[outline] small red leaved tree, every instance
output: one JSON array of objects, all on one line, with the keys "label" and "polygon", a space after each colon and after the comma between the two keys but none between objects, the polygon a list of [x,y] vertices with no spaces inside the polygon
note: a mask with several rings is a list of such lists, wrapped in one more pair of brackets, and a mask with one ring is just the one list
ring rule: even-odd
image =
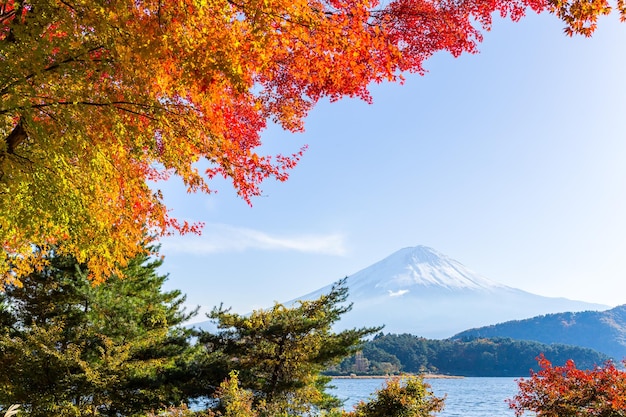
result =
[{"label": "small red leaved tree", "polygon": [[612,362],[607,362],[602,366],[598,366],[590,370],[577,369],[573,361],[569,359],[564,366],[555,366],[541,354],[537,359],[541,370],[537,372],[531,371],[531,378],[518,380],[519,392],[513,399],[508,400],[510,408],[515,410],[517,416],[523,415],[525,411],[535,412],[537,416],[550,417],[571,417],[594,416],[609,417],[626,416],[626,371],[618,370]]}]

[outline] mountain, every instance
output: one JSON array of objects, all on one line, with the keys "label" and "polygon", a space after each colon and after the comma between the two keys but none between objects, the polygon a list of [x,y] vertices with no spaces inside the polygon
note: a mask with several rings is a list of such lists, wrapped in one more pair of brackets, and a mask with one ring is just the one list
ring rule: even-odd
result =
[{"label": "mountain", "polygon": [[[606,310],[608,306],[560,298],[545,297],[503,285],[476,274],[460,263],[428,247],[418,246],[399,250],[388,257],[348,277],[347,282],[353,307],[340,321],[339,328],[385,325],[384,333],[407,333],[433,339],[447,338],[464,330],[507,321],[527,318],[550,313],[592,310]],[[314,299],[330,290],[332,284],[297,299],[305,300]]]},{"label": "mountain", "polygon": [[572,345],[554,344],[545,344],[534,341],[503,338],[446,339],[442,340],[426,339],[408,334],[380,334],[365,342],[359,354],[345,359],[337,365],[330,368],[327,373],[331,375],[382,375],[394,373],[427,373],[472,377],[527,377],[530,369],[538,371],[539,367],[536,359],[541,353],[553,363],[561,365],[571,358],[579,369],[590,369],[609,360],[609,356],[591,349]]},{"label": "mountain", "polygon": [[575,345],[590,348],[609,355],[616,361],[620,361],[626,357],[626,305],[622,305],[606,311],[570,312],[544,315],[523,320],[510,321],[485,327],[470,329],[457,334],[452,338],[465,340],[479,337],[483,338],[505,337],[520,340],[530,340],[548,344],[554,343]]}]

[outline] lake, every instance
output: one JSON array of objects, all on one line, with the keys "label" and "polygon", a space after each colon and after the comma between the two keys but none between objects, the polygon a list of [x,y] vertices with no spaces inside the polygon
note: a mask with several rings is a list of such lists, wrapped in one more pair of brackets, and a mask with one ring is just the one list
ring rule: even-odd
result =
[{"label": "lake", "polygon": [[[519,390],[515,378],[475,378],[468,377],[464,378],[445,379],[445,378],[428,379],[424,381],[430,384],[435,396],[440,397],[447,395],[444,410],[436,415],[440,417],[515,417],[514,411],[510,410],[505,400],[516,395]],[[345,410],[351,410],[354,404],[367,399],[376,390],[382,387],[385,379],[356,379],[333,379],[331,384],[337,388],[329,391],[344,401]]]}]

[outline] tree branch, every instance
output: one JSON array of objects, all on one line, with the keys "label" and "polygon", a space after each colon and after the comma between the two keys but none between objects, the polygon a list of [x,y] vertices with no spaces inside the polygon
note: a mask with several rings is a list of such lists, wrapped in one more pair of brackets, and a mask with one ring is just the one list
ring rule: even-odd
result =
[{"label": "tree branch", "polygon": [[[70,63],[79,62],[83,61],[80,58],[91,53],[104,48],[104,47],[100,45],[89,49],[75,56],[71,56],[61,61],[52,64],[44,68],[41,73],[52,71],[64,65]],[[0,90],[0,95],[6,94],[9,90],[11,88],[21,82],[28,81],[34,77],[39,73],[31,73],[19,79],[15,79],[9,83]]]}]

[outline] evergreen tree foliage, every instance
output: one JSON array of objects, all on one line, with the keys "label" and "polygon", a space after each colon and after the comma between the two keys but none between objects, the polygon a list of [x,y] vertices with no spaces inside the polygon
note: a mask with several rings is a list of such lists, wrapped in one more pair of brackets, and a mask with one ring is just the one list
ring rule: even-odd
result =
[{"label": "evergreen tree foliage", "polygon": [[362,356],[368,361],[368,370],[355,370],[354,358],[348,358],[324,373],[333,375],[354,373],[375,375],[404,373],[437,373],[451,375],[482,377],[494,376],[511,377],[528,375],[529,370],[537,367],[536,358],[542,353],[563,362],[571,358],[584,369],[589,369],[608,360],[609,356],[587,348],[561,344],[546,344],[530,341],[505,338],[470,338],[462,340],[432,340],[408,334],[379,334],[362,346]]},{"label": "evergreen tree foliage", "polygon": [[111,416],[129,416],[183,401],[191,394],[192,373],[188,370],[194,351],[189,342],[190,332],[179,326],[195,312],[187,314],[182,307],[184,298],[179,291],[161,291],[167,276],[158,275],[157,270],[163,262],[144,255],[134,257],[124,271],[124,280],[112,275],[105,285],[93,286],[87,278],[88,272],[72,258],[58,255],[51,251],[47,256],[44,268],[20,278],[23,286],[7,286],[1,296],[0,317],[0,404],[6,406],[17,402],[32,417],[96,415]]},{"label": "evergreen tree foliage", "polygon": [[238,315],[220,307],[214,309],[208,316],[217,322],[219,331],[214,334],[204,332],[200,337],[209,357],[213,358],[212,369],[226,373],[219,380],[224,379],[229,371],[238,370],[238,382],[242,388],[253,392],[255,409],[262,415],[272,416],[285,415],[301,415],[320,410],[328,410],[339,405],[338,401],[324,391],[330,379],[321,375],[322,371],[355,352],[359,347],[363,338],[380,330],[380,328],[364,328],[333,332],[332,327],[344,313],[350,310],[352,304],[344,304],[349,293],[344,280],[339,280],[329,293],[311,301],[299,301],[291,306],[276,304],[271,309],[254,311],[249,315]]}]

